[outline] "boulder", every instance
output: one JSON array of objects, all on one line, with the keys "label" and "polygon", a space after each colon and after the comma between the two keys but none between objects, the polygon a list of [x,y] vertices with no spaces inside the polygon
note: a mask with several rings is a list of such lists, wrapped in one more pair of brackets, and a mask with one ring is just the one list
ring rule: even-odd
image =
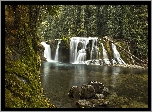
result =
[{"label": "boulder", "polygon": [[69,91],[68,96],[69,94],[69,97],[77,99],[81,98],[80,97],[80,91],[78,87],[79,86],[72,86]]},{"label": "boulder", "polygon": [[104,86],[101,82],[94,81],[90,81],[88,84],[84,84],[80,87],[82,88],[80,89],[76,86],[72,86],[69,91],[69,94],[68,92],[69,97],[77,99],[75,100],[77,101],[73,104],[76,104],[76,107],[81,108],[107,108],[109,106],[109,102],[106,98],[106,97],[109,93],[109,89]]},{"label": "boulder", "polygon": [[94,108],[106,108],[108,106],[109,102],[108,100],[102,99],[91,99],[90,101],[93,105]]},{"label": "boulder", "polygon": [[87,100],[83,99],[85,100],[80,100],[76,101],[76,107],[81,108],[106,108],[108,106],[109,102],[108,100],[100,99],[95,99]]},{"label": "boulder", "polygon": [[92,108],[93,106],[93,104],[91,102],[84,99],[85,100],[80,100],[76,101],[76,107],[81,108]]},{"label": "boulder", "polygon": [[88,84],[93,86],[95,90],[95,93],[101,94],[104,88],[104,85],[100,82],[94,81],[90,81]]},{"label": "boulder", "polygon": [[95,97],[97,99],[103,99],[105,96],[102,94],[96,94]]},{"label": "boulder", "polygon": [[109,89],[105,87],[104,86],[102,93],[105,97],[106,96],[109,94],[110,94]]},{"label": "boulder", "polygon": [[90,98],[95,97],[95,90],[93,86],[91,85],[87,85],[83,84],[81,87],[81,98],[87,99]]}]

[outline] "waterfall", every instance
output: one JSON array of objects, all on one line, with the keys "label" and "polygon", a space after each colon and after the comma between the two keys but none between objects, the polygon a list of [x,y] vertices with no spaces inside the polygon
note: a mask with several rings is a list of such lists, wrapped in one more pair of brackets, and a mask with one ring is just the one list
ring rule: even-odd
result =
[{"label": "waterfall", "polygon": [[92,46],[90,56],[90,60],[91,60],[95,59],[93,57],[93,52],[95,52],[95,48],[97,48],[97,45],[96,47],[95,42],[97,42],[97,38],[92,38]]},{"label": "waterfall", "polygon": [[59,45],[61,41],[59,39],[58,42],[55,55],[55,61],[60,61],[58,60],[59,56]]},{"label": "waterfall", "polygon": [[[113,42],[112,45],[113,56],[112,60],[109,60],[107,52],[103,43],[101,43],[102,51],[101,53],[98,45],[97,47],[97,42],[98,38],[96,37],[73,37],[71,38],[70,39],[70,63],[75,64],[86,64],[91,65],[89,64],[98,65],[104,65],[104,64],[108,65],[112,63],[113,64],[126,64],[121,58],[119,53],[117,49],[115,44]],[[56,55],[55,56],[54,60],[51,59],[51,50],[50,45],[46,44],[46,42],[41,42],[41,43],[44,47],[45,48],[44,52],[44,56],[48,62],[58,62],[59,60],[59,51],[61,40],[59,39],[55,39],[58,40],[56,50],[54,54],[54,51],[52,55]],[[101,54],[103,55],[101,58]],[[91,60],[86,60],[89,59]]]},{"label": "waterfall", "polygon": [[112,60],[113,62],[113,64],[126,64],[121,58],[119,53],[117,49],[115,44],[112,43],[112,47],[114,59]]},{"label": "waterfall", "polygon": [[76,61],[77,52],[77,48],[80,37],[72,37],[70,40],[70,62],[73,63]]},{"label": "waterfall", "polygon": [[104,47],[103,43],[101,43],[103,51],[103,60],[106,64],[110,64],[110,62],[108,58],[107,51]]},{"label": "waterfall", "polygon": [[44,52],[44,56],[48,62],[52,62],[51,57],[51,50],[50,45],[46,44],[46,42],[41,42],[41,43],[44,47],[45,48]]},{"label": "waterfall", "polygon": [[75,63],[75,64],[79,63],[83,64],[81,63],[85,64],[86,58],[86,53],[85,48],[86,50],[87,44],[89,43],[89,39],[90,40],[94,41],[92,42],[91,57],[93,53],[93,49],[95,48],[95,43],[97,40],[97,38],[95,37],[88,37],[90,38],[84,37],[72,37],[70,40],[70,63]]},{"label": "waterfall", "polygon": [[82,49],[78,51],[78,54],[76,62],[78,62],[82,64],[85,64],[84,60],[85,62],[86,59],[86,53],[85,49]]}]

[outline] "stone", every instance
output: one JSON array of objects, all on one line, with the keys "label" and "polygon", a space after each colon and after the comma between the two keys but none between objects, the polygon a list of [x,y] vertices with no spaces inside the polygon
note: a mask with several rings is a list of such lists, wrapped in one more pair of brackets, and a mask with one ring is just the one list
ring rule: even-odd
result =
[{"label": "stone", "polygon": [[109,101],[104,99],[92,99],[89,101],[93,104],[94,108],[103,108],[107,107],[107,106],[109,103]]},{"label": "stone", "polygon": [[93,106],[93,105],[90,101],[84,100],[79,100],[77,101],[76,102],[76,106],[79,108],[92,108]]},{"label": "stone", "polygon": [[95,90],[93,86],[91,85],[87,85],[83,84],[81,87],[81,98],[87,99],[90,98],[95,97]]},{"label": "stone", "polygon": [[78,87],[76,86],[72,86],[69,91],[69,94],[68,92],[69,97],[77,99],[81,98],[80,97],[80,91]]},{"label": "stone", "polygon": [[104,85],[100,82],[94,81],[90,81],[88,84],[93,86],[94,88],[96,93],[101,94],[104,88]]},{"label": "stone", "polygon": [[102,93],[105,97],[106,96],[109,94],[110,94],[109,89],[105,87],[104,86]]},{"label": "stone", "polygon": [[102,94],[97,94],[96,93],[95,98],[99,99],[103,99],[105,96]]},{"label": "stone", "polygon": [[91,81],[87,84],[83,84],[81,87],[81,89],[80,89],[76,86],[72,86],[70,89],[68,95],[69,93],[69,97],[74,98],[76,98],[75,106],[78,108],[108,108],[109,104],[109,100],[106,99],[106,97],[109,93],[110,95],[109,89],[104,86],[101,82],[95,81]]},{"label": "stone", "polygon": [[41,57],[41,61],[47,61],[45,57]]}]

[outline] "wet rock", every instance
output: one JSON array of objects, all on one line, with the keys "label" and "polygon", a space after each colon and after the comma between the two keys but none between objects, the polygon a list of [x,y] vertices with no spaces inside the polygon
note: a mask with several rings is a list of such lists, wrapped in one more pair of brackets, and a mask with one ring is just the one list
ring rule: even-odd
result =
[{"label": "wet rock", "polygon": [[96,93],[101,94],[104,88],[104,85],[100,82],[94,81],[90,81],[88,84],[93,86],[94,88]]},{"label": "wet rock", "polygon": [[47,61],[45,57],[41,57],[41,61]]},{"label": "wet rock", "polygon": [[108,100],[100,99],[95,99],[87,100],[83,99],[85,100],[80,100],[76,101],[76,107],[81,108],[105,108],[109,105],[109,101]]},{"label": "wet rock", "polygon": [[105,96],[102,94],[96,94],[95,97],[97,99],[103,99]]},{"label": "wet rock", "polygon": [[110,94],[109,89],[105,87],[104,86],[102,93],[105,97],[106,96],[109,94]]},{"label": "wet rock", "polygon": [[93,86],[91,85],[85,85],[85,84],[81,86],[81,98],[85,98],[86,99],[90,98],[95,97],[95,90]]},{"label": "wet rock", "polygon": [[[76,101],[75,105],[76,103],[76,107],[81,108],[107,108],[109,104],[109,102],[106,98],[106,97],[109,93],[109,89],[104,86],[101,82],[94,81],[90,81],[87,85],[85,84],[82,85],[80,90],[77,86],[72,86],[70,89],[69,94],[68,92],[69,96],[69,97],[76,98],[77,101]],[[80,100],[77,100],[78,98]]]},{"label": "wet rock", "polygon": [[78,87],[76,86],[72,86],[69,91],[68,96],[69,94],[69,97],[78,99],[79,97],[80,99],[80,91]]},{"label": "wet rock", "polygon": [[76,102],[76,106],[79,108],[92,108],[93,106],[93,105],[90,101],[84,100],[79,100],[77,101]]},{"label": "wet rock", "polygon": [[93,99],[89,101],[93,104],[94,108],[106,108],[108,106],[109,102],[108,100],[102,99]]}]

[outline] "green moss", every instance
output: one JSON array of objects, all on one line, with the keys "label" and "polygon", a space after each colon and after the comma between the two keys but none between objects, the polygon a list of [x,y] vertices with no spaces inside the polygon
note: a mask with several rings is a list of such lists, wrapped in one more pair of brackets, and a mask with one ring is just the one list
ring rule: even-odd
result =
[{"label": "green moss", "polygon": [[5,11],[5,22],[6,20],[5,29],[5,60],[5,107],[10,108],[54,108],[55,106],[51,104],[49,100],[43,95],[42,86],[40,82],[40,75],[39,77],[40,69],[40,56],[39,58],[40,53],[39,38],[36,33],[36,28],[38,20],[37,19],[38,15],[36,14],[31,13],[32,11],[37,10],[38,7],[33,5],[33,6],[18,5],[12,6],[14,5],[8,5],[10,6],[6,6]]},{"label": "green moss", "polygon": [[[8,67],[6,64],[5,82],[5,88],[6,86],[5,93],[5,97],[6,103],[5,101],[5,106],[11,108],[33,108],[44,107],[42,108],[56,107],[49,103],[49,102],[46,98],[42,96],[43,94],[42,90],[41,92],[41,87],[40,78],[36,68],[31,64],[27,64],[24,63],[29,63],[27,60],[25,60],[22,62],[21,61],[17,60],[18,61],[12,61]],[[30,83],[26,83],[21,80],[18,76],[22,77],[28,81]]]},{"label": "green moss", "polygon": [[110,41],[106,41],[102,44],[104,44],[105,48],[107,51],[108,56],[109,60],[111,60],[113,56],[112,50],[111,47],[111,42]]},{"label": "green moss", "polygon": [[[36,53],[32,47],[32,42],[31,40],[27,38],[22,45],[22,47],[18,49],[20,50],[24,45],[24,50],[22,53],[18,54],[17,53],[15,49],[13,47],[6,43],[5,56],[6,61],[5,64],[5,107],[10,108],[55,108],[55,106],[51,104],[49,100],[44,96],[43,95],[42,86],[40,82],[39,70],[40,66],[40,62],[38,53]],[[12,59],[12,55],[13,57],[14,55],[19,55],[20,57],[17,59]]]},{"label": "green moss", "polygon": [[[36,108],[41,107],[45,108],[54,107],[53,105],[49,104],[48,99],[47,101],[45,97],[42,97],[43,93],[41,90],[41,86],[40,79],[39,75],[35,67],[25,65],[24,63],[20,62],[17,61],[15,64],[15,62],[11,64],[14,64],[14,67],[10,68],[6,68],[5,81],[5,88],[6,86],[5,93],[5,97],[6,103],[5,101],[5,106],[11,108]],[[19,78],[18,76],[22,77],[28,81],[30,83],[26,83],[20,79]]]}]

